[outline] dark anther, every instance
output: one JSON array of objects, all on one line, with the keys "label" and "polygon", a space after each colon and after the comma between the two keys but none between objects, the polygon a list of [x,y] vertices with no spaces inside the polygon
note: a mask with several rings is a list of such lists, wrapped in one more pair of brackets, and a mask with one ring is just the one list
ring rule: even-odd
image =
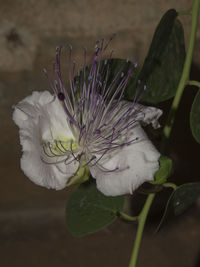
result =
[{"label": "dark anther", "polygon": [[100,129],[96,129],[94,132],[94,134],[101,134],[101,130]]},{"label": "dark anther", "polygon": [[59,92],[58,95],[57,95],[59,100],[62,101],[66,98],[65,97],[63,93],[61,92]]}]

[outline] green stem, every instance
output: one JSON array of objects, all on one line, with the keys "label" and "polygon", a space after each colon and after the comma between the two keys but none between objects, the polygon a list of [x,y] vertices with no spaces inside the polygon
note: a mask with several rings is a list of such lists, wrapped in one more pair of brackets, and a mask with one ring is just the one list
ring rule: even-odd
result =
[{"label": "green stem", "polygon": [[166,124],[163,131],[163,137],[161,149],[163,153],[164,152],[169,138],[171,133],[175,118],[175,114],[180,102],[183,92],[184,88],[187,83],[189,76],[191,65],[195,42],[197,27],[199,10],[200,0],[194,0],[192,7],[192,18],[191,29],[188,47],[187,53],[184,65],[183,70],[179,83],[176,94],[172,103],[171,107]]},{"label": "green stem", "polygon": [[119,215],[124,219],[130,221],[136,221],[138,218],[138,216],[136,216],[134,217],[127,214],[121,211],[120,210]]},{"label": "green stem", "polygon": [[191,80],[187,82],[188,85],[192,85],[196,86],[200,88],[200,82],[196,81],[193,81]]},{"label": "green stem", "polygon": [[173,183],[164,183],[163,186],[165,187],[169,187],[173,189],[174,190],[175,190],[179,187]]},{"label": "green stem", "polygon": [[148,213],[154,198],[155,197],[155,193],[151,193],[153,194],[149,194],[144,205],[142,210],[139,216],[138,215],[138,220],[139,222],[136,237],[132,253],[129,265],[129,267],[135,267],[137,262],[139,250],[141,242],[143,232],[144,228],[144,227]]}]

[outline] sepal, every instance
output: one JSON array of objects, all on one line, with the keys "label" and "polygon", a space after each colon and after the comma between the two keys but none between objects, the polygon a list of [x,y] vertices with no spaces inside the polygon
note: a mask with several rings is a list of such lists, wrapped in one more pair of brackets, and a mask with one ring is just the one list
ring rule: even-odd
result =
[{"label": "sepal", "polygon": [[69,180],[67,184],[67,187],[78,184],[81,184],[87,181],[88,179],[89,181],[90,173],[89,169],[86,165],[85,167],[82,167],[78,169],[74,176],[72,176]]},{"label": "sepal", "polygon": [[168,178],[171,174],[173,170],[173,165],[172,161],[169,157],[160,155],[162,156],[157,160],[159,161],[159,165],[160,167],[156,173],[155,173],[154,177],[154,181],[150,182],[150,183],[155,185],[162,184],[167,181]]}]

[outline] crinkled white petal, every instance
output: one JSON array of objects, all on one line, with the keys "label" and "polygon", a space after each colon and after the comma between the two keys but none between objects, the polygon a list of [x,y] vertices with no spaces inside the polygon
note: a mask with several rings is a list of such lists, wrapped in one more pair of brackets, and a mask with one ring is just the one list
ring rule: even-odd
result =
[{"label": "crinkled white petal", "polygon": [[21,167],[25,174],[27,176],[36,184],[49,188],[53,188],[58,190],[64,188],[70,177],[74,175],[77,170],[79,165],[77,161],[73,161],[70,165],[64,162],[53,164],[47,164],[41,160],[42,148],[41,144],[45,141],[54,141],[57,137],[72,138],[74,137],[68,125],[65,112],[58,99],[51,95],[47,90],[43,92],[33,92],[32,95],[27,97],[20,102],[18,104],[15,108],[13,115],[13,119],[20,129],[20,142],[22,146],[23,154],[21,161]]},{"label": "crinkled white petal", "polygon": [[145,125],[148,124],[152,124],[152,125],[155,129],[160,127],[160,125],[158,121],[159,118],[162,114],[162,110],[159,109],[154,107],[145,106],[138,104],[137,103],[135,109],[140,111],[138,112],[143,114],[142,121]]},{"label": "crinkled white petal", "polygon": [[[132,194],[134,190],[138,188],[144,182],[153,180],[155,172],[159,169],[159,165],[158,161],[160,154],[152,144],[139,124],[131,130],[130,136],[130,140],[136,138],[136,137],[140,139],[129,145],[123,147],[110,154],[110,157],[104,159],[99,163],[103,167],[99,167],[96,165],[90,168],[91,173],[94,178],[96,178],[97,188],[104,194],[108,196],[116,196],[126,194]],[[120,170],[118,171],[111,171],[117,168]]]},{"label": "crinkled white petal", "polygon": [[[158,121],[159,117],[161,116],[163,112],[159,109],[154,107],[144,106],[140,104],[136,103],[134,103],[133,112],[132,111],[135,120],[138,121],[142,122],[144,125],[153,124],[151,125],[155,128],[159,128],[160,126],[159,122]],[[126,112],[132,105],[132,102],[126,101],[122,100],[124,101],[121,101],[117,110],[116,109],[117,117],[117,118],[121,118],[119,117]]]}]

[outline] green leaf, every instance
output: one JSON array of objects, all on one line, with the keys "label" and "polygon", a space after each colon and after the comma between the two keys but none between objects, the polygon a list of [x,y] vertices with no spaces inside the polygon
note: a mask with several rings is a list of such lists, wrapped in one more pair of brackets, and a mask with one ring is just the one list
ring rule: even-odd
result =
[{"label": "green leaf", "polygon": [[156,180],[150,183],[154,184],[160,184],[164,183],[171,174],[172,172],[173,164],[171,159],[165,156],[161,156],[159,159],[159,163],[160,167],[158,171],[156,172],[154,176],[155,179]]},{"label": "green leaf", "polygon": [[100,230],[113,222],[117,217],[117,213],[123,209],[124,201],[124,196],[116,197],[106,197],[100,192],[96,189],[96,184],[87,182],[79,186],[79,187],[71,196],[67,204],[66,211],[67,223],[67,227],[71,234],[77,237],[81,237]]},{"label": "green leaf", "polygon": [[158,227],[158,229],[160,228],[164,221],[167,221],[181,214],[189,208],[196,200],[200,195],[200,183],[188,183],[180,186],[172,193],[167,203],[164,214]]},{"label": "green leaf", "polygon": [[190,125],[193,136],[198,143],[200,143],[200,91],[198,91],[195,97],[194,101],[192,105],[190,116]]},{"label": "green leaf", "polygon": [[[182,71],[185,59],[185,52],[184,35],[183,28],[180,21],[176,19],[178,13],[172,9],[165,13],[155,31],[151,45],[143,66],[140,73],[138,78],[142,81],[141,85],[146,84],[147,88],[142,98],[142,102],[152,103],[154,104],[168,99],[174,96],[177,88]],[[134,95],[132,92],[132,99]]]}]

